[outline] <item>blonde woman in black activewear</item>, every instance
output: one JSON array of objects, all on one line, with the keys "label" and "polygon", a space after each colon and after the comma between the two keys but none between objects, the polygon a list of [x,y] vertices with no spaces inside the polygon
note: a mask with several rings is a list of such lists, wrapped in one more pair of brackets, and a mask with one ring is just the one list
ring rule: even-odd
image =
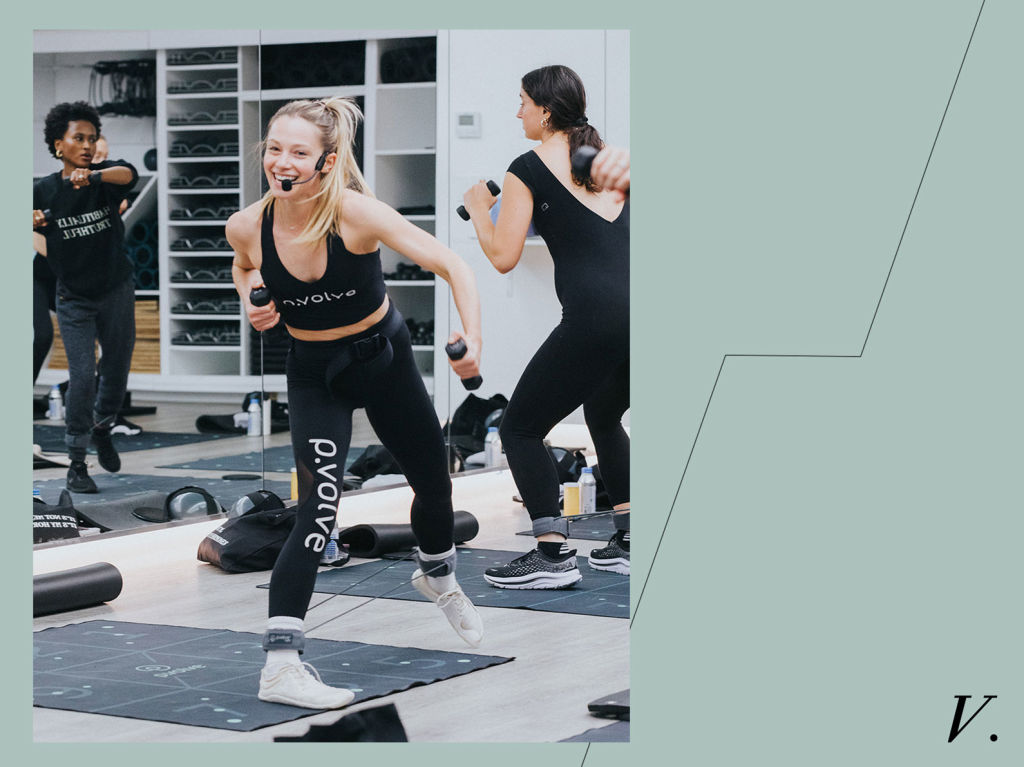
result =
[{"label": "blonde woman in black activewear", "polygon": [[[283,321],[292,340],[286,367],[291,435],[299,484],[298,519],[272,571],[269,593],[269,617],[264,642],[268,661],[260,676],[260,699],[312,708],[339,708],[355,697],[349,690],[327,686],[299,657],[304,639],[303,625],[321,555],[336,516],[355,408],[363,408],[379,439],[397,460],[414,493],[410,521],[419,545],[413,585],[440,607],[459,636],[473,647],[480,643],[483,629],[479,614],[456,582],[451,485],[442,434],[431,400],[414,362],[408,328],[385,292],[379,250],[381,242],[448,282],[465,331],[448,339],[464,338],[469,351],[451,366],[461,378],[478,375],[481,343],[479,302],[473,272],[456,254],[373,196],[353,158],[352,144],[361,114],[352,100],[335,98],[322,101],[296,101],[283,106],[270,121],[261,159],[269,190],[263,199],[230,217],[225,231],[234,251],[233,279],[253,328],[263,331]],[[265,306],[252,305],[250,291],[265,284],[273,300]]]}]

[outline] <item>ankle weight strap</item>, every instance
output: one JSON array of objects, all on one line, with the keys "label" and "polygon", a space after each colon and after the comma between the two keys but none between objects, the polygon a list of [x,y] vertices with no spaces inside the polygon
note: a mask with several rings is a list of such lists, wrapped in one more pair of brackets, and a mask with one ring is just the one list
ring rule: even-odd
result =
[{"label": "ankle weight strap", "polygon": [[454,552],[448,556],[442,559],[433,559],[425,560],[421,558],[421,553],[417,548],[416,553],[416,559],[420,569],[426,576],[437,578],[445,576],[450,574],[454,574],[456,568],[457,552]]},{"label": "ankle weight strap", "polygon": [[276,629],[274,630],[268,630],[264,633],[262,641],[262,648],[265,651],[276,650],[295,650],[302,653],[304,648],[304,634],[301,630],[287,629]]}]

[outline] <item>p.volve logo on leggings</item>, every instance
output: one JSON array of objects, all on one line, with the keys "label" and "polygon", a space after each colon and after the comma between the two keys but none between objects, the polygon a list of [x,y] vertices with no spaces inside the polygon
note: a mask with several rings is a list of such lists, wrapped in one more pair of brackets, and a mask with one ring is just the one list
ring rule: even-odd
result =
[{"label": "p.volve logo on leggings", "polygon": [[316,469],[316,493],[321,502],[317,504],[317,509],[328,513],[314,519],[319,530],[307,536],[304,542],[305,547],[318,553],[324,550],[336,517],[339,494],[338,481],[335,473],[338,467],[336,462],[320,465],[324,460],[337,456],[337,446],[333,440],[313,438],[309,440],[316,455],[314,462],[318,465]]},{"label": "p.volve logo on leggings", "polygon": [[338,293],[327,291],[320,293],[311,294],[303,298],[299,298],[291,299],[287,298],[280,301],[283,305],[299,307],[307,305],[311,303],[316,304],[333,301],[355,296],[357,292],[354,288],[350,290]]}]

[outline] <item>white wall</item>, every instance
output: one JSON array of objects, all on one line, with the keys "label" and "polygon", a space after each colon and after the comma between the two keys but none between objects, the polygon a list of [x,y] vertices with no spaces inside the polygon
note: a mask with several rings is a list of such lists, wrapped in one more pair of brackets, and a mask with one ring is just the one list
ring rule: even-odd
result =
[{"label": "white wall", "polygon": [[[609,143],[629,144],[628,32],[595,30],[566,31],[520,30],[459,30],[450,32],[449,90],[451,123],[449,178],[452,206],[458,205],[465,189],[482,178],[491,178],[501,185],[510,161],[537,144],[524,138],[518,118],[520,77],[536,67],[553,64],[566,64],[581,76],[587,91],[589,120]],[[451,245],[475,270],[481,292],[484,334],[483,387],[477,393],[483,398],[499,392],[509,397],[526,364],[560,318],[560,308],[555,296],[551,256],[543,245],[527,247],[517,268],[502,276],[489,263],[475,240],[473,227],[448,210]],[[481,138],[456,138],[454,116],[461,112],[476,112],[481,114],[482,132]],[[580,410],[568,420],[583,423]]]}]

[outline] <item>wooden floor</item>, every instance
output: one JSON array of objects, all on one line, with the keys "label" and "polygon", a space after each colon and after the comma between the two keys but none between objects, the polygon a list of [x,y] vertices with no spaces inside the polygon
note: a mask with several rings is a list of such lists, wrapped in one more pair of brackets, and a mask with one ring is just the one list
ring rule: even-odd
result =
[{"label": "wooden floor", "polygon": [[[466,742],[554,742],[608,723],[587,714],[587,702],[629,687],[629,620],[481,607],[486,632],[478,653],[516,657],[513,662],[354,706],[351,710],[394,702],[411,741]],[[228,574],[195,559],[198,542],[220,521],[161,526],[126,535],[98,536],[67,545],[37,547],[33,555],[35,575],[108,561],[121,571],[124,583],[121,595],[107,605],[34,619],[35,630],[102,618],[262,633],[266,617],[266,592],[255,587],[267,581],[268,573]],[[307,626],[315,625],[363,603],[367,604],[311,633],[310,637],[457,651],[467,649],[434,605],[406,601],[339,596],[309,611]],[[340,714],[334,711],[247,733],[37,708],[33,709],[35,742],[268,742],[278,735],[302,735],[312,724],[336,721]],[[481,532],[471,546],[526,551],[534,539],[514,534],[529,527],[527,512],[512,499],[517,491],[507,469],[454,478],[454,508],[469,510],[480,520]],[[205,442],[190,446],[122,453],[123,472],[170,475],[177,472],[153,469],[154,465],[252,450],[247,438]],[[406,522],[412,495],[406,487],[350,496],[342,501],[341,526],[365,522]],[[131,418],[148,430],[193,431],[196,414],[226,412],[224,407],[159,403],[156,415]],[[584,429],[566,426],[555,444],[586,444]],[[64,476],[63,468],[35,471],[37,480]],[[581,555],[604,542],[571,541]],[[267,445],[288,444],[288,433],[268,437]],[[191,472],[189,480],[218,476],[219,472]],[[355,440],[373,436],[359,428]]]}]

